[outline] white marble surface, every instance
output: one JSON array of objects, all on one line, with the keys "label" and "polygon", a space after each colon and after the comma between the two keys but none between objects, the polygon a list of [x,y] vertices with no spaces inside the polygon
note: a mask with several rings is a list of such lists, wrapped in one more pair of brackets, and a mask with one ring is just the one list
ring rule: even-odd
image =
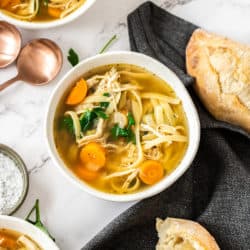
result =
[{"label": "white marble surface", "polygon": [[[30,182],[30,188],[27,199],[21,209],[15,215],[22,218],[28,213],[36,198],[40,199],[43,220],[53,234],[62,250],[78,250],[90,239],[109,222],[132,204],[128,203],[121,204],[104,201],[94,198],[75,187],[58,171],[49,158],[44,136],[44,118],[48,98],[60,77],[71,68],[66,59],[61,74],[53,83],[47,86],[37,88],[24,84],[17,84],[0,94],[0,142],[14,148],[23,158],[29,170]],[[69,48],[73,48],[78,51],[82,59],[94,55],[113,34],[118,34],[119,40],[112,46],[111,50],[129,50],[126,20],[127,14],[145,0],[97,0],[96,4],[83,16],[76,21],[64,27],[43,31],[32,31],[22,30],[24,42],[37,37],[45,37],[53,39],[62,47],[65,59]],[[250,18],[250,0],[244,0],[154,0],[154,2],[169,10],[173,13],[197,24],[209,30],[217,32],[246,43],[250,44],[250,32],[249,28]],[[1,81],[5,81],[16,73],[15,66],[13,65],[7,69],[0,70]]]}]

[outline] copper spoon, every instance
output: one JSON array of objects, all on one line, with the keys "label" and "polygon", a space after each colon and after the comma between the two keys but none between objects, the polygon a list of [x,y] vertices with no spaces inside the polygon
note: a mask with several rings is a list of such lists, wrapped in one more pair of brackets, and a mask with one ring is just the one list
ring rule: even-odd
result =
[{"label": "copper spoon", "polygon": [[4,21],[0,21],[0,68],[3,68],[9,65],[13,62],[14,62],[18,55],[20,51],[21,47],[21,35],[19,31],[12,25]]},{"label": "copper spoon", "polygon": [[61,50],[55,43],[50,40],[46,39],[37,39],[30,42],[24,47],[23,47],[17,60],[17,66],[18,72],[17,76],[0,85],[0,91],[6,88],[12,84],[17,81],[23,81],[33,85],[43,85],[48,83],[54,79],[58,74],[62,66],[62,54]]}]

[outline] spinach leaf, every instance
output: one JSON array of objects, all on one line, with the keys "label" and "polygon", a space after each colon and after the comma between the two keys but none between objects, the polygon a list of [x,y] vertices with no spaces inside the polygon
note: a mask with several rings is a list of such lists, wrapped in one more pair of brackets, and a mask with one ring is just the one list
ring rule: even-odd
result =
[{"label": "spinach leaf", "polygon": [[79,58],[77,53],[71,48],[68,53],[68,57],[67,58],[69,62],[70,62],[73,67],[79,63]]},{"label": "spinach leaf", "polygon": [[64,128],[69,131],[70,134],[74,135],[74,126],[72,118],[69,116],[64,116],[66,117],[62,117],[60,123],[60,128]]},{"label": "spinach leaf", "polygon": [[[25,220],[32,224],[38,228],[46,234],[54,241],[56,240],[51,236],[51,235],[48,230],[43,224],[40,218],[40,213],[39,200],[37,199],[34,206],[33,207],[29,213]],[[30,218],[34,211],[35,213],[35,221],[31,220]]]},{"label": "spinach leaf", "polygon": [[83,132],[85,132],[93,127],[94,123],[94,121],[97,117],[96,113],[91,111],[87,111],[81,115],[80,120],[81,128]]}]

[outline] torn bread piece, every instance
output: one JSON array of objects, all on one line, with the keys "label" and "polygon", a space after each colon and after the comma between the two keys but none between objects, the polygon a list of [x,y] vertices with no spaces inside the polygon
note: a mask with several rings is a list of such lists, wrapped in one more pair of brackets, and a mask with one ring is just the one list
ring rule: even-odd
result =
[{"label": "torn bread piece", "polygon": [[156,228],[158,232],[159,241],[156,246],[156,250],[218,250],[220,249],[212,235],[203,227],[200,224],[190,220],[172,218],[168,218],[164,221],[157,218],[156,224]]},{"label": "torn bread piece", "polygon": [[201,100],[210,113],[217,119],[237,125],[250,132],[250,47],[220,36],[205,31],[201,29],[196,29],[192,35],[186,49],[186,65],[188,74],[194,77],[196,81],[195,85],[195,89]]}]

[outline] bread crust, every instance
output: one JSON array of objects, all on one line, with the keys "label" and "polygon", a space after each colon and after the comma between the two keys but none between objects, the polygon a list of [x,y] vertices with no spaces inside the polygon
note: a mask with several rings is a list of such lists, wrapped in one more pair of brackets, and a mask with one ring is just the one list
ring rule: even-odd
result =
[{"label": "bread crust", "polygon": [[186,64],[187,72],[197,80],[194,87],[201,100],[210,113],[217,119],[237,125],[250,132],[250,47],[241,44],[228,39],[205,31],[201,29],[198,29],[193,32],[186,49]]},{"label": "bread crust", "polygon": [[159,240],[155,250],[173,249],[171,248],[166,248],[167,244],[167,238],[171,240],[174,237],[178,237],[191,242],[196,246],[195,249],[208,250],[218,250],[220,249],[212,235],[203,227],[199,223],[189,220],[172,218],[168,218],[165,220],[157,219],[156,227],[158,232]]}]

